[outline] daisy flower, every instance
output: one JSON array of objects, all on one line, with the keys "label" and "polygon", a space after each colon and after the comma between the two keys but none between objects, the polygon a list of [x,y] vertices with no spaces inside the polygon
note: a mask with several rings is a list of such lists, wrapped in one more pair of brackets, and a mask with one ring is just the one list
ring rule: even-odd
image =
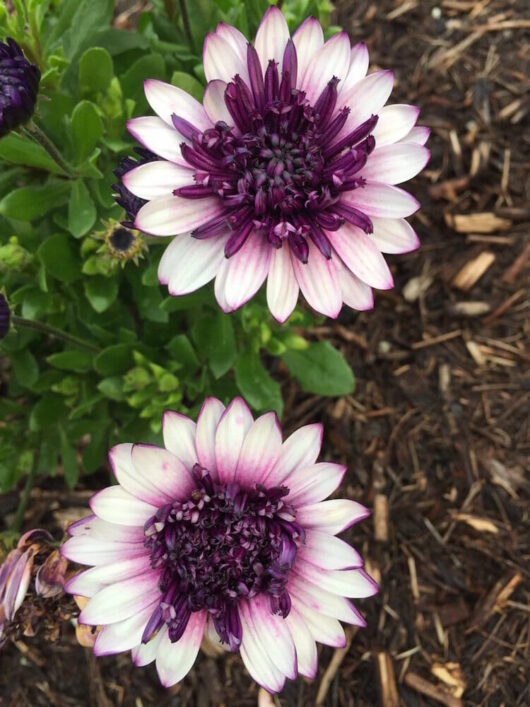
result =
[{"label": "daisy flower", "polygon": [[238,397],[225,407],[218,399],[207,398],[196,423],[181,414],[167,411],[162,422],[165,448],[141,444],[121,444],[110,450],[110,461],[118,484],[95,494],[90,503],[93,515],[70,526],[70,538],[61,549],[66,558],[92,567],[66,582],[66,591],[89,599],[79,615],[79,623],[101,627],[93,648],[97,656],[132,650],[133,661],[140,667],[154,661],[162,684],[169,687],[182,679],[192,667],[204,637],[231,651],[239,651],[251,676],[269,692],[281,691],[286,678],[294,679],[298,673],[313,678],[317,670],[317,641],[332,646],[345,646],[345,635],[340,621],[364,627],[364,619],[348,598],[373,596],[378,587],[363,570],[360,554],[336,535],[368,515],[366,508],[348,499],[323,500],[340,485],[346,469],[340,464],[316,462],[322,442],[322,428],[318,423],[300,428],[283,442],[277,416],[270,412],[254,420],[247,405]]},{"label": "daisy flower", "polygon": [[382,253],[404,253],[419,247],[417,236],[405,219],[420,207],[416,199],[396,185],[416,175],[428,161],[427,128],[415,127],[419,109],[411,105],[385,105],[393,88],[393,72],[377,71],[368,75],[368,51],[364,44],[351,45],[347,34],[341,31],[326,42],[319,22],[309,17],[291,37],[282,11],[271,5],[260,25],[253,45],[236,28],[222,23],[204,39],[203,66],[208,81],[202,104],[182,90],[157,80],[145,81],[145,96],[156,115],[132,119],[127,123],[130,133],[158,159],[135,167],[122,174],[123,185],[133,197],[147,202],[136,210],[136,228],[156,236],[175,236],[165,251],[159,266],[159,278],[173,296],[188,294],[215,278],[215,297],[225,313],[236,310],[254,295],[265,280],[269,310],[280,323],[286,320],[295,307],[300,290],[311,307],[322,314],[337,318],[343,303],[360,311],[373,307],[372,288],[389,289],[394,283]]}]

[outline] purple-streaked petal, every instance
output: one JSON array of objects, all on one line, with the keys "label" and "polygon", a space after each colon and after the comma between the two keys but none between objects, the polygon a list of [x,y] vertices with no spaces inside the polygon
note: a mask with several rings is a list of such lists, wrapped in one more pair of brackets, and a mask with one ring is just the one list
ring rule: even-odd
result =
[{"label": "purple-streaked petal", "polygon": [[146,148],[162,158],[183,166],[187,166],[186,162],[182,156],[180,146],[183,141],[182,137],[174,128],[170,128],[161,118],[154,116],[147,116],[130,119],[127,123],[127,128],[131,135]]},{"label": "purple-streaked petal", "polygon": [[109,541],[118,543],[131,544],[142,542],[144,537],[143,527],[129,527],[102,520],[95,515],[91,515],[71,524],[68,528],[68,534],[72,537],[89,536],[90,538]]},{"label": "purple-streaked petal", "polygon": [[420,247],[420,242],[416,233],[407,221],[403,219],[388,219],[372,218],[373,230],[371,237],[379,250],[384,253],[393,254],[398,254],[410,252],[415,250]]},{"label": "purple-streaked petal", "polygon": [[298,613],[302,616],[304,621],[308,627],[315,641],[337,648],[345,647],[346,643],[346,638],[343,627],[337,619],[323,614],[313,609],[308,605],[298,599],[293,597],[293,606]]},{"label": "purple-streaked petal", "polygon": [[411,215],[419,209],[420,204],[411,194],[397,187],[373,181],[366,183],[363,187],[344,193],[342,197],[346,204],[358,209],[370,217],[393,218],[403,218]]},{"label": "purple-streaked petal", "polygon": [[224,259],[224,245],[228,236],[222,236],[204,240],[198,240],[187,234],[183,234],[174,238],[164,252],[159,265],[158,272],[159,281],[163,284],[168,284],[170,293],[174,295],[181,295],[190,293],[208,283],[215,275]]},{"label": "purple-streaked petal", "polygon": [[220,79],[227,83],[231,82],[235,75],[239,74],[244,81],[248,82],[248,72],[246,61],[240,58],[239,54],[228,41],[217,33],[207,33],[203,47],[203,66],[205,75],[208,82]]},{"label": "purple-streaked petal", "polygon": [[328,570],[324,571],[315,565],[297,557],[296,564],[296,571],[300,576],[324,590],[335,595],[359,598],[365,598],[375,595],[378,591],[378,586],[362,569],[340,570]]},{"label": "purple-streaked petal", "polygon": [[190,471],[197,461],[197,455],[195,447],[196,423],[185,415],[172,411],[166,411],[163,416],[162,426],[163,432],[164,446],[173,454],[181,460],[186,468]]},{"label": "purple-streaked petal", "polygon": [[151,200],[159,197],[173,195],[173,190],[193,183],[193,174],[192,169],[163,160],[143,164],[127,172],[122,179],[123,183],[128,190],[141,199]]},{"label": "purple-streaked petal", "polygon": [[4,595],[2,599],[3,609],[7,620],[11,621],[22,604],[27,592],[31,578],[31,572],[33,564],[33,550],[28,548],[15,563],[7,580]]},{"label": "purple-streaked petal", "polygon": [[286,499],[290,503],[296,506],[319,502],[331,494],[340,484],[346,471],[346,466],[327,462],[321,462],[311,466],[301,467],[295,470],[289,477],[287,483],[290,491]]},{"label": "purple-streaked petal", "polygon": [[323,426],[319,423],[303,426],[297,430],[284,441],[277,461],[266,478],[266,485],[270,487],[277,486],[284,482],[289,487],[288,477],[292,473],[294,473],[297,468],[310,466],[316,461],[321,449],[323,433]]},{"label": "purple-streaked petal", "polygon": [[224,311],[235,311],[250,299],[262,285],[268,273],[271,254],[271,248],[267,241],[256,233],[252,233],[238,252],[229,258],[225,258],[220,267],[218,276],[223,283],[222,307]]},{"label": "purple-streaked petal", "polygon": [[324,37],[322,28],[317,19],[313,17],[309,17],[298,28],[293,35],[293,42],[296,48],[298,65],[298,86],[301,87],[301,79],[303,79],[308,67],[318,50],[320,50],[324,43]]},{"label": "purple-streaked petal", "polygon": [[184,465],[182,461],[168,450],[153,445],[141,444],[135,444],[132,449],[131,455],[134,468],[143,475],[149,477],[154,487],[164,494],[166,501],[172,501],[178,499],[187,499],[195,485],[193,478]]},{"label": "purple-streaked petal", "polygon": [[276,668],[270,656],[265,650],[256,632],[247,601],[242,600],[239,604],[239,613],[243,631],[240,653],[245,666],[253,679],[259,684],[267,690],[274,693],[282,691],[285,681],[285,677],[284,673]]},{"label": "purple-streaked petal", "polygon": [[342,130],[341,135],[347,134],[367,120],[372,115],[377,115],[388,99],[392,91],[394,79],[393,72],[386,70],[382,70],[373,73],[356,83],[349,90],[341,91],[338,98],[337,109],[346,105],[351,109],[348,118]]},{"label": "purple-streaked petal", "polygon": [[380,147],[386,145],[395,143],[405,137],[415,125],[420,111],[418,107],[406,104],[393,104],[382,107],[378,115],[378,121],[372,133],[376,141],[376,147]]},{"label": "purple-streaked petal", "polygon": [[199,413],[197,421],[195,445],[197,451],[198,463],[209,471],[213,479],[217,481],[217,465],[215,455],[215,440],[217,427],[224,411],[225,407],[219,400],[213,397],[207,397],[204,402]]},{"label": "purple-streaked petal", "polygon": [[296,278],[302,292],[309,305],[316,311],[332,318],[336,318],[341,310],[342,302],[340,287],[331,261],[325,258],[315,245],[309,240],[309,255],[307,264],[302,263],[291,253],[291,258]]},{"label": "purple-streaked petal", "polygon": [[78,621],[83,624],[96,625],[105,625],[124,620],[141,611],[152,603],[160,594],[158,587],[159,573],[152,570],[142,575],[113,584],[103,588],[89,600],[79,615]]},{"label": "purple-streaked petal", "polygon": [[139,499],[155,506],[160,506],[172,500],[165,492],[154,485],[151,478],[149,469],[136,468],[132,461],[132,454],[133,444],[125,443],[114,446],[109,452],[109,459],[115,478],[123,489],[132,495]]},{"label": "purple-streaked petal", "polygon": [[160,197],[149,202],[140,209],[136,217],[135,227],[151,235],[162,236],[168,236],[180,234],[186,234],[222,213],[224,209],[222,201],[216,197],[208,197],[201,199],[199,204],[196,200],[183,198],[175,195]]},{"label": "purple-streaked petal", "polygon": [[138,667],[145,666],[153,662],[156,658],[159,646],[163,637],[167,634],[167,627],[164,626],[156,635],[145,644],[141,643],[132,649],[131,654],[134,664]]},{"label": "purple-streaked petal", "polygon": [[253,423],[252,413],[242,398],[237,397],[230,403],[221,416],[215,433],[215,449],[216,463],[219,479],[223,483],[229,483],[233,481],[239,459],[241,449],[245,438]]},{"label": "purple-streaked petal", "polygon": [[365,77],[367,73],[369,65],[369,53],[365,43],[361,42],[353,46],[351,50],[349,67],[348,72],[344,79],[339,85],[338,89],[341,92],[350,90],[353,86]]},{"label": "purple-streaked petal", "polygon": [[259,594],[248,601],[249,610],[257,637],[265,651],[278,670],[285,674],[289,679],[295,679],[297,675],[297,659],[294,641],[287,625],[282,617],[271,613],[269,599],[263,594]]},{"label": "purple-streaked petal", "polygon": [[263,72],[267,69],[269,60],[273,59],[277,62],[281,69],[284,51],[290,35],[286,20],[282,12],[274,5],[269,7],[262,20],[257,31],[255,42],[255,47],[259,57]]},{"label": "purple-streaked petal", "polygon": [[224,100],[224,96],[227,86],[226,82],[217,79],[209,82],[206,87],[203,100],[204,108],[210,119],[215,123],[219,121],[223,121],[229,126],[233,125],[233,119],[228,109]]},{"label": "purple-streaked petal", "polygon": [[425,144],[429,138],[431,131],[429,127],[423,126],[414,126],[406,136],[402,138],[400,142],[406,144],[414,144],[425,145]]},{"label": "purple-streaked petal", "polygon": [[393,278],[384,258],[370,237],[360,229],[346,222],[338,231],[328,233],[331,243],[343,262],[358,278],[368,285],[381,289],[389,289],[393,287]]},{"label": "purple-streaked petal", "polygon": [[301,88],[306,92],[306,96],[310,103],[314,103],[331,79],[335,76],[341,80],[347,75],[350,64],[351,45],[347,32],[339,32],[331,37],[314,55],[301,82]]},{"label": "purple-streaked petal", "polygon": [[307,624],[301,614],[295,609],[292,606],[289,615],[285,618],[285,622],[293,638],[295,644],[298,668],[298,672],[309,679],[313,679],[316,675],[318,667],[318,655],[315,640]]},{"label": "purple-streaked petal", "polygon": [[90,500],[90,506],[92,510],[98,517],[111,523],[128,526],[143,526],[146,521],[157,511],[156,507],[137,498],[127,492],[119,486],[113,486],[104,489],[93,496]]},{"label": "purple-streaked petal", "polygon": [[94,648],[94,653],[97,657],[114,654],[131,649],[140,644],[143,632],[146,624],[157,604],[157,600],[138,613],[122,621],[104,626],[97,636]]},{"label": "purple-streaked petal", "polygon": [[[347,599],[342,596],[337,595],[325,590],[319,585],[315,584],[303,576],[297,573],[295,564],[295,569],[291,570],[287,586],[287,589],[291,595],[311,608],[327,616],[330,616],[344,622],[356,625],[359,625],[358,613]],[[326,572],[321,572],[323,577]]]},{"label": "purple-streaked petal", "polygon": [[368,517],[370,513],[364,506],[352,500],[346,499],[334,499],[314,504],[306,505],[297,509],[297,522],[303,526],[336,535],[352,525]]},{"label": "purple-streaked petal", "polygon": [[374,305],[373,289],[354,275],[342,262],[339,258],[335,258],[334,262],[341,290],[344,303],[348,306],[356,310],[363,311],[372,309]]},{"label": "purple-streaked petal", "polygon": [[217,35],[226,40],[237,54],[242,62],[246,62],[248,39],[235,27],[221,21],[218,25],[215,31]]},{"label": "purple-streaked petal", "polygon": [[148,551],[144,548],[143,554],[132,558],[122,559],[93,567],[75,576],[66,582],[65,589],[68,593],[87,597],[91,597],[108,585],[144,574],[151,569],[150,558]]},{"label": "purple-streaked petal", "polygon": [[418,174],[426,165],[430,157],[430,151],[423,146],[403,143],[398,143],[377,148],[369,157],[367,163],[360,172],[361,176],[366,179],[394,185],[409,180]]},{"label": "purple-streaked petal", "polygon": [[269,412],[257,418],[250,428],[244,439],[240,454],[235,476],[236,481],[245,487],[251,487],[256,483],[262,483],[265,478],[278,459],[282,444],[281,430],[277,416],[274,412]]},{"label": "purple-streaked petal", "polygon": [[141,525],[142,541],[133,543],[128,543],[112,542],[112,540],[103,538],[95,538],[85,535],[81,535],[75,536],[66,541],[61,547],[61,554],[68,559],[79,564],[92,565],[106,565],[124,560],[130,560],[145,556],[147,552],[143,544],[143,524]]},{"label": "purple-streaked petal", "polygon": [[156,666],[159,678],[164,687],[169,687],[177,683],[184,678],[194,664],[202,641],[207,615],[205,611],[191,613],[185,632],[179,640],[173,643],[170,641],[167,632],[162,636],[156,656]]},{"label": "purple-streaked petal", "polygon": [[302,559],[326,570],[351,569],[357,569],[363,566],[363,562],[362,557],[352,546],[340,539],[330,534],[313,529],[306,531],[305,542],[298,548],[297,559]]},{"label": "purple-streaked petal", "polygon": [[278,249],[274,249],[272,253],[267,281],[267,303],[272,315],[278,322],[283,323],[288,319],[295,307],[298,298],[299,288],[292,265],[288,246],[284,246]]},{"label": "purple-streaked petal", "polygon": [[155,79],[149,79],[144,82],[144,89],[146,98],[151,107],[163,121],[173,128],[172,115],[176,115],[183,118],[201,131],[206,130],[212,126],[212,122],[207,115],[201,103],[183,90],[177,87]]}]

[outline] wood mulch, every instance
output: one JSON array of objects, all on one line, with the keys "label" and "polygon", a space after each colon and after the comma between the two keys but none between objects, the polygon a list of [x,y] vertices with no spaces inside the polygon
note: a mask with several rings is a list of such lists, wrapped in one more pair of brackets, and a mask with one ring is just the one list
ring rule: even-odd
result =
[{"label": "wood mulch", "polygon": [[[373,508],[373,518],[350,530],[346,536],[363,552],[369,570],[382,586],[378,597],[358,602],[368,621],[367,629],[350,632],[348,650],[321,649],[318,678],[291,683],[270,704],[287,706],[368,707],[472,706],[513,707],[530,703],[527,672],[530,649],[528,586],[529,529],[528,478],[530,375],[528,337],[528,280],[530,199],[528,111],[529,22],[524,1],[494,0],[357,0],[353,2],[338,2],[338,20],[355,39],[367,41],[374,65],[396,70],[395,101],[421,105],[421,122],[432,128],[430,165],[410,186],[423,205],[413,221],[423,241],[420,251],[406,256],[389,256],[396,281],[395,290],[377,295],[374,311],[360,314],[344,312],[337,322],[326,321],[310,335],[333,340],[346,353],[357,375],[356,394],[333,400],[305,396],[285,377],[286,430],[317,419],[326,423],[326,455],[349,465],[342,493]],[[258,692],[236,655],[217,660],[202,655],[189,676],[172,690],[160,689],[154,668],[134,669],[128,655],[96,659],[75,643],[73,630],[68,625],[55,645],[28,638],[6,648],[0,656],[0,706],[32,705],[157,706],[257,705]],[[88,491],[59,495],[49,489],[36,489],[30,522],[56,526],[73,507],[85,505]]]}]

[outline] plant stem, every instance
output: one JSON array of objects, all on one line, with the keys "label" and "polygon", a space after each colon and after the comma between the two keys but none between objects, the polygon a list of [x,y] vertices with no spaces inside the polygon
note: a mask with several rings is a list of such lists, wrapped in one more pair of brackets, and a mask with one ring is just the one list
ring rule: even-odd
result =
[{"label": "plant stem", "polygon": [[72,179],[76,179],[77,177],[75,171],[63,157],[55,145],[45,133],[31,120],[27,125],[21,128],[22,132],[41,145],[48,153],[60,168]]},{"label": "plant stem", "polygon": [[184,28],[192,51],[195,51],[195,45],[192,33],[190,24],[189,17],[185,0],[179,0],[179,4],[181,12]]},{"label": "plant stem", "polygon": [[26,481],[11,529],[19,531],[23,520],[25,511],[27,507],[32,487],[36,477],[37,471],[37,460],[35,459],[31,470],[27,477]]},{"label": "plant stem", "polygon": [[49,325],[39,322],[30,320],[16,316],[11,317],[12,324],[16,326],[33,330],[75,345],[85,350],[95,353],[99,353],[100,349],[86,341]]}]

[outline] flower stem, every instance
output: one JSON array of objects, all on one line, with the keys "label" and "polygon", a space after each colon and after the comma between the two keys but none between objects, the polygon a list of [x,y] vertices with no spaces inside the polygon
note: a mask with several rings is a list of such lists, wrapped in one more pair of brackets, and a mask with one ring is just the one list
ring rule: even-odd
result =
[{"label": "flower stem", "polygon": [[72,167],[63,157],[56,146],[46,134],[31,120],[27,125],[21,128],[22,132],[41,145],[64,172],[67,175],[72,179],[76,179],[77,175],[75,171]]},{"label": "flower stem", "polygon": [[40,322],[30,320],[16,316],[12,316],[11,319],[13,325],[20,327],[34,330],[52,337],[73,344],[78,347],[94,353],[99,353],[100,349],[97,347],[79,338],[54,327]]},{"label": "flower stem", "polygon": [[184,28],[192,51],[195,51],[195,45],[191,28],[189,17],[185,0],[179,0],[179,4],[181,12]]},{"label": "flower stem", "polygon": [[37,459],[35,458],[30,472],[27,477],[26,481],[11,529],[14,530],[19,531],[22,523],[27,506],[29,501],[31,490],[37,474]]}]

